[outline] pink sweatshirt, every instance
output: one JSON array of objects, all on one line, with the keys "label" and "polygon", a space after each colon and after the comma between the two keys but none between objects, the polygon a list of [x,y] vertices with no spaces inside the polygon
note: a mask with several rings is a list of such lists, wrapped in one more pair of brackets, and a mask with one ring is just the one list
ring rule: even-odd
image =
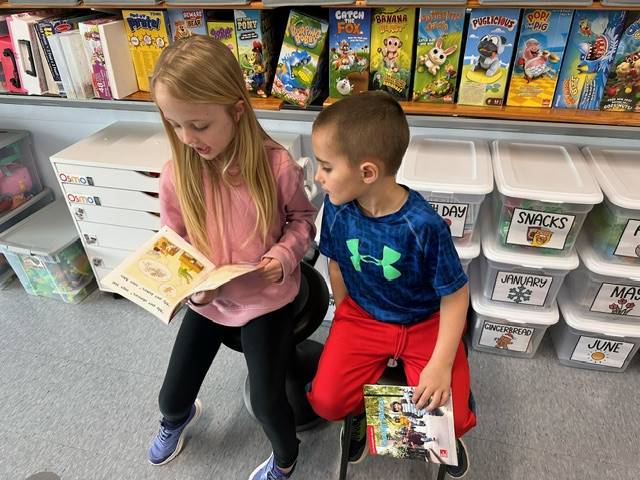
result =
[{"label": "pink sweatshirt", "polygon": [[[216,265],[235,263],[257,263],[264,257],[275,258],[281,262],[284,272],[283,280],[276,284],[267,282],[256,272],[249,273],[224,285],[217,290],[215,299],[208,305],[190,308],[217,323],[232,326],[242,326],[254,318],[275,310],[291,302],[298,293],[300,284],[300,270],[299,263],[308,249],[315,234],[314,222],[316,210],[307,198],[303,189],[302,169],[292,160],[287,151],[277,144],[268,141],[266,145],[269,160],[277,188],[276,222],[268,234],[266,246],[261,243],[259,231],[254,236],[253,231],[257,221],[256,209],[246,185],[220,186],[221,190],[222,232],[219,231],[212,206],[207,211],[207,230],[212,253],[208,258]],[[161,225],[167,225],[188,241],[188,237],[176,193],[173,176],[173,162],[169,161],[164,167],[160,179],[160,193]],[[205,177],[206,205],[213,205],[210,180]],[[223,237],[225,242],[211,241]]]}]

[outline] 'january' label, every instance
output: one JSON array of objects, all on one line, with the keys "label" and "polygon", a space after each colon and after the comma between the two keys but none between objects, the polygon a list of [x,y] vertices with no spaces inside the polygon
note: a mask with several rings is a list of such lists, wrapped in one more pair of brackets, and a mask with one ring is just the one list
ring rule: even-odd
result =
[{"label": "'january' label", "polygon": [[504,271],[498,271],[492,294],[492,300],[506,302],[538,306],[543,306],[546,300],[551,286],[553,282],[553,277],[549,276],[537,275]]}]

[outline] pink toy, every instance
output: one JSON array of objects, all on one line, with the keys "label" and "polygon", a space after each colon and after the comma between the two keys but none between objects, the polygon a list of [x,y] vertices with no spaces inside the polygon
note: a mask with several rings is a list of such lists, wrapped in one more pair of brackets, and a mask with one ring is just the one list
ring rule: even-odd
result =
[{"label": "pink toy", "polygon": [[21,196],[33,188],[31,176],[28,169],[24,166],[18,163],[11,163],[11,164],[0,166],[0,197],[5,196],[12,196],[10,197]]}]

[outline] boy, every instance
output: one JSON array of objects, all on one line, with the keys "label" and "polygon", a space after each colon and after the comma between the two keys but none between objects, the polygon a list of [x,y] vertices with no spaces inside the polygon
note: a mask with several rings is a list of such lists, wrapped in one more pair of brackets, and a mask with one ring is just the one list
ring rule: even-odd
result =
[{"label": "boy", "polygon": [[[321,252],[330,259],[329,274],[337,309],[309,395],[312,406],[321,417],[335,421],[354,413],[353,436],[350,440],[349,457],[352,462],[360,461],[366,453],[366,420],[364,414],[363,385],[376,383],[390,360],[403,362],[408,384],[417,386],[412,400],[417,408],[431,411],[444,404],[452,391],[456,437],[460,437],[475,425],[476,419],[470,408],[470,383],[468,363],[461,339],[466,323],[468,300],[467,278],[462,269],[446,223],[418,193],[396,183],[395,177],[409,142],[409,128],[402,108],[390,95],[376,90],[343,99],[322,111],[313,124],[312,145],[319,166],[316,180],[326,192],[320,247]],[[465,446],[458,439],[457,445],[460,467],[447,467],[450,477],[461,478],[469,468]]]}]

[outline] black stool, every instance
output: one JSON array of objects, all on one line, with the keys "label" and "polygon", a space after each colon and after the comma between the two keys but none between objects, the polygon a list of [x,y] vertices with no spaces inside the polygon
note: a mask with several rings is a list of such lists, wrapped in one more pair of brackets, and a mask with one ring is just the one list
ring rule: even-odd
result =
[{"label": "black stool", "polygon": [[[352,433],[352,415],[348,415],[344,420],[344,430],[340,465],[339,480],[346,480],[348,467],[349,447],[350,440]],[[407,385],[406,378],[401,363],[399,363],[394,367],[387,367],[376,384],[385,385]],[[440,464],[438,469],[437,480],[444,480],[446,472],[446,465]]]},{"label": "black stool", "polygon": [[[294,322],[294,339],[295,351],[287,373],[286,384],[287,398],[294,412],[297,431],[303,431],[314,427],[325,420],[316,415],[307,400],[305,387],[315,376],[319,359],[323,348],[322,344],[307,339],[321,324],[329,307],[329,291],[325,281],[321,274],[310,265],[305,262],[301,262],[301,279],[299,292],[293,302]],[[225,345],[238,352],[242,352],[239,328],[237,335],[225,341]],[[245,405],[252,417],[254,417],[250,402],[250,388],[248,374],[245,381],[244,398]]]}]

